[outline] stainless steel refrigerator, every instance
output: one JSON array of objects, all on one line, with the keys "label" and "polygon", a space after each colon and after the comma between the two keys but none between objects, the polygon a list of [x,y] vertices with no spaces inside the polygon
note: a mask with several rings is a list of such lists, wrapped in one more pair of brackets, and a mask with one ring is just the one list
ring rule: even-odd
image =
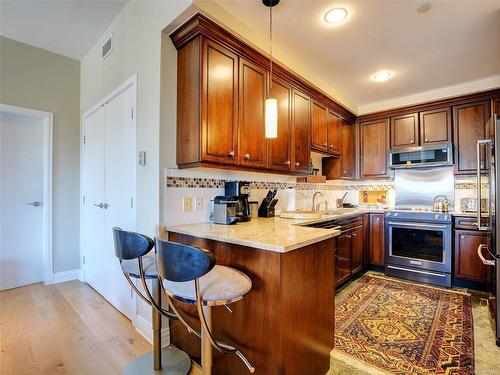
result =
[{"label": "stainless steel refrigerator", "polygon": [[[499,300],[500,290],[500,225],[496,225],[497,218],[496,213],[500,213],[500,197],[496,197],[496,188],[500,182],[500,162],[496,164],[495,160],[500,160],[500,115],[493,115],[491,120],[494,127],[494,135],[493,139],[481,140],[477,141],[477,201],[476,205],[477,209],[477,217],[478,227],[480,231],[491,231],[491,240],[490,245],[483,244],[478,247],[477,253],[483,264],[489,267],[494,267],[493,272],[493,282],[492,289],[495,297],[489,300],[494,305],[496,324],[496,344],[500,347],[500,316],[499,312],[500,308]],[[487,194],[488,196],[488,208],[487,212],[482,212],[480,201]],[[483,184],[487,184],[486,188]]]}]

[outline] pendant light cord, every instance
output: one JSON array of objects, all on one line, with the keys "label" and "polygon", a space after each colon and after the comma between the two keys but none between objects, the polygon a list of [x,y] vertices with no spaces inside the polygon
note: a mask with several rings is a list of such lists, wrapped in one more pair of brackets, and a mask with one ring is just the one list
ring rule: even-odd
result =
[{"label": "pendant light cord", "polygon": [[270,30],[270,47],[269,45],[270,53],[270,92],[272,88],[273,68],[273,59],[272,44],[272,40],[273,20],[272,13],[273,5],[272,0],[271,1],[271,5],[269,6],[270,12],[270,22],[269,26]]}]

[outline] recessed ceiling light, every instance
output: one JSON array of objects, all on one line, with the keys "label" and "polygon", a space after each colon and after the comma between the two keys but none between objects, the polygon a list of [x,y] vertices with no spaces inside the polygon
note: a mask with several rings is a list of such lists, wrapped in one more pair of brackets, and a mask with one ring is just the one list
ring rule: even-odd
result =
[{"label": "recessed ceiling light", "polygon": [[325,14],[324,18],[327,23],[336,24],[337,24],[345,20],[348,14],[347,10],[345,8],[339,7],[338,8],[334,8],[330,10]]},{"label": "recessed ceiling light", "polygon": [[424,2],[418,5],[417,11],[420,15],[421,14],[425,13],[431,10],[432,6],[433,5],[429,2]]},{"label": "recessed ceiling light", "polygon": [[392,75],[392,73],[388,71],[380,71],[376,73],[375,73],[373,77],[374,80],[380,82],[387,81]]}]

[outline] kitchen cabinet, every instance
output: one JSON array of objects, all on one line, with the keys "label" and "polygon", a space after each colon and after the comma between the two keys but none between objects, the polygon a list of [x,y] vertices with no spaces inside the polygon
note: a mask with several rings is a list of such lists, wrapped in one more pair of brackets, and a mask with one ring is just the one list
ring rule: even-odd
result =
[{"label": "kitchen cabinet", "polygon": [[[470,230],[454,229],[455,236],[454,253],[454,271],[453,273],[455,278],[468,280],[485,284],[491,280],[491,274],[493,267],[490,267],[483,264],[478,256],[477,251],[480,244],[490,245],[490,233]],[[487,257],[487,251],[483,251],[483,255]]]},{"label": "kitchen cabinet", "polygon": [[[490,100],[476,102],[455,106],[453,107],[454,145],[454,157],[455,174],[475,174],[477,169],[476,141],[480,139],[485,139],[489,137],[488,126],[490,115]],[[485,156],[483,152],[481,163],[481,168],[485,168],[484,162]]]},{"label": "kitchen cabinet", "polygon": [[385,240],[384,217],[384,213],[377,213],[375,214],[369,214],[369,228],[368,251],[370,260],[370,264],[380,266],[384,266]]},{"label": "kitchen cabinet", "polygon": [[360,123],[360,179],[375,179],[388,178],[389,176],[388,162],[389,142],[389,120],[386,119],[380,120]]},{"label": "kitchen cabinet", "polygon": [[422,145],[438,143],[451,143],[452,126],[451,117],[451,108],[449,107],[420,112],[419,114],[420,126],[420,144]]},{"label": "kitchen cabinet", "polygon": [[292,96],[292,161],[291,166],[293,171],[298,171],[307,173],[309,171],[310,153],[310,97],[298,90],[292,89]]},{"label": "kitchen cabinet", "polygon": [[284,171],[290,171],[291,167],[291,100],[292,90],[291,86],[284,81],[277,78],[273,77],[271,89],[270,87],[271,96],[277,99],[278,107],[278,131],[277,138],[268,140],[269,145],[268,162],[268,168],[273,170]]},{"label": "kitchen cabinet", "polygon": [[500,97],[498,97],[493,99],[493,103],[494,113],[500,116]]},{"label": "kitchen cabinet", "polygon": [[333,154],[340,155],[341,153],[342,142],[341,125],[345,121],[333,112],[329,110],[328,113],[327,137],[328,147],[328,152]]},{"label": "kitchen cabinet", "polygon": [[340,177],[346,179],[354,179],[355,175],[355,157],[354,153],[355,149],[355,127],[346,121],[341,118],[341,136],[342,140],[340,162]]},{"label": "kitchen cabinet", "polygon": [[336,269],[335,274],[336,286],[340,286],[360,272],[364,267],[363,259],[364,241],[364,229],[362,216],[360,216],[339,220],[338,224],[340,227],[341,233],[337,238],[337,252],[335,255],[335,261]]},{"label": "kitchen cabinet", "polygon": [[239,90],[239,143],[239,164],[243,166],[247,166],[259,168],[266,168],[268,151],[267,148],[267,141],[265,137],[265,101],[267,93],[267,74],[264,69],[244,59],[240,59],[239,77],[240,79]]},{"label": "kitchen cabinet", "polygon": [[206,66],[203,70],[202,81],[201,120],[202,124],[201,128],[202,160],[211,161],[224,164],[236,164],[238,160],[238,62],[238,56],[226,48],[208,39],[204,39],[202,53]]},{"label": "kitchen cabinet", "polygon": [[323,105],[313,100],[311,108],[311,146],[317,150],[327,152],[328,150],[328,109]]},{"label": "kitchen cabinet", "polygon": [[390,123],[391,147],[392,148],[413,146],[417,146],[419,144],[418,123],[418,113],[413,113],[411,114],[407,114],[391,118]]}]

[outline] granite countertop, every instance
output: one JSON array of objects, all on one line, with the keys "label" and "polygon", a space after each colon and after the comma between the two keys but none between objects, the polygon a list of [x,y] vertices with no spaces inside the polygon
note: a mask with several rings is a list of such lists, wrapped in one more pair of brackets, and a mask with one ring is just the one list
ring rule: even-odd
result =
[{"label": "granite countertop", "polygon": [[[338,236],[341,232],[336,229],[329,229],[309,227],[303,225],[357,216],[366,213],[382,213],[392,208],[362,207],[353,209],[339,209],[338,212],[323,215],[319,218],[309,219],[293,219],[276,217],[270,218],[255,218],[250,221],[233,225],[225,225],[210,223],[201,223],[181,225],[167,226],[166,231],[187,235],[266,250],[283,253]],[[466,216],[475,217],[475,213],[464,213],[457,211],[448,213],[454,216]]]}]

